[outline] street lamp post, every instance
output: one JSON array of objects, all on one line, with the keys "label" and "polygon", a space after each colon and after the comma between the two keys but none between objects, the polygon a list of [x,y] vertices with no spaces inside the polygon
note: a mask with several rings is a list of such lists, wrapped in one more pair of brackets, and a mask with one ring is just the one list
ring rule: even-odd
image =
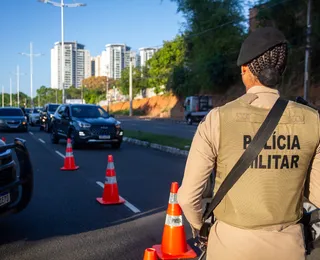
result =
[{"label": "street lamp post", "polygon": [[2,107],[4,107],[4,86],[2,86]]},{"label": "street lamp post", "polygon": [[33,106],[33,57],[36,57],[44,55],[44,54],[39,53],[35,54],[33,52],[33,45],[31,41],[30,44],[30,53],[21,53],[19,54],[24,55],[30,57],[30,88],[31,102],[31,106]]},{"label": "street lamp post", "polygon": [[86,6],[86,4],[80,3],[65,4],[64,1],[65,0],[61,0],[61,2],[60,3],[48,0],[38,0],[38,1],[43,3],[50,4],[56,7],[60,7],[61,9],[61,70],[60,70],[62,90],[62,103],[65,103],[65,95],[64,70],[65,61],[64,60],[64,7],[73,8],[77,7],[81,7]]},{"label": "street lamp post", "polygon": [[130,57],[129,73],[129,98],[130,106],[129,115],[131,118],[133,110],[132,107],[132,101],[133,97],[132,88],[132,57]]},{"label": "street lamp post", "polygon": [[12,107],[12,80],[10,77],[10,107]]},{"label": "street lamp post", "polygon": [[17,77],[16,81],[17,85],[17,105],[19,108],[20,104],[20,76],[25,75],[24,73],[20,73],[20,69],[19,65],[17,65],[17,69],[16,73],[10,73],[16,76]]}]

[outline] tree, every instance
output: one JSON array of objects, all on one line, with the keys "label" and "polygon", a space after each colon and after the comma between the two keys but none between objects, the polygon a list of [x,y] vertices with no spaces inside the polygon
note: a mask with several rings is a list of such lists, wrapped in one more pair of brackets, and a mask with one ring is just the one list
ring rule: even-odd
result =
[{"label": "tree", "polygon": [[[147,87],[146,86],[146,79],[148,75],[144,75],[144,79],[142,76],[142,72],[143,73],[140,68],[132,68],[132,89],[133,97],[137,95],[142,90]],[[127,67],[122,70],[121,77],[116,84],[116,85],[119,89],[123,95],[129,95],[129,73],[130,69],[131,68]],[[148,71],[144,70],[145,74]]]},{"label": "tree", "polygon": [[176,76],[172,78],[171,87],[174,92],[193,94],[201,92],[224,92],[234,83],[240,79],[239,70],[236,66],[236,61],[245,32],[245,28],[243,24],[245,18],[243,15],[242,1],[236,0],[170,0],[178,4],[178,11],[183,13],[186,20],[185,31],[183,36],[186,46],[185,65],[174,71],[181,76],[182,71],[187,82],[175,84],[174,80]]},{"label": "tree", "polygon": [[[269,0],[267,1],[259,1],[257,7],[258,13],[255,18],[257,27],[266,26],[272,26],[277,28],[283,32],[289,43],[289,55],[288,64],[281,90],[283,94],[291,95],[291,91],[294,86],[300,87],[303,83],[303,77],[306,39],[307,1],[296,0],[286,1]],[[313,84],[320,82],[319,65],[318,61],[320,57],[320,47],[318,43],[320,40],[320,1],[313,1],[312,8],[312,33],[311,42],[312,46],[311,63],[311,81]]]},{"label": "tree", "polygon": [[107,77],[105,76],[96,76],[98,77],[93,76],[88,78],[87,78],[82,81],[82,85],[86,86],[86,88],[91,89],[97,89],[102,90],[106,88],[107,81]]},{"label": "tree", "polygon": [[149,76],[148,85],[155,88],[155,93],[159,94],[162,90],[161,87],[167,85],[168,79],[173,71],[174,67],[182,64],[184,60],[185,50],[185,43],[182,36],[178,36],[172,41],[165,41],[162,48],[154,54],[152,58],[146,64],[150,67],[149,72]]}]

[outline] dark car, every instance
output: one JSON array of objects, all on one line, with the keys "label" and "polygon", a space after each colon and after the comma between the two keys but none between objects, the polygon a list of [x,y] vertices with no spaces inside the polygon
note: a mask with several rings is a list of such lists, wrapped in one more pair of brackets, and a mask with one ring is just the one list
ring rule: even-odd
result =
[{"label": "dark car", "polygon": [[4,108],[0,108],[0,130],[5,131],[16,130],[28,132],[28,126],[26,117],[21,109],[22,108],[6,107]]},{"label": "dark car", "polygon": [[[32,197],[33,191],[33,171],[28,151],[25,144],[25,140],[20,139],[16,138],[12,144],[6,144],[0,139],[0,216],[19,212],[26,208],[30,201]],[[13,154],[12,149],[16,153],[19,165],[19,175],[18,173],[16,164],[13,159]]]},{"label": "dark car", "polygon": [[48,103],[50,104],[45,104],[42,111],[40,111],[39,120],[40,118],[40,130],[44,130],[43,129],[47,132],[50,132],[51,130],[51,119],[53,115],[59,106],[61,104]]},{"label": "dark car", "polygon": [[60,138],[71,138],[72,144],[74,148],[79,144],[92,143],[104,143],[111,144],[112,147],[116,149],[120,148],[123,136],[123,131],[121,127],[121,123],[111,116],[101,107],[96,105],[82,104],[64,104],[59,107],[52,118],[52,124],[51,139],[52,143],[58,143]]}]

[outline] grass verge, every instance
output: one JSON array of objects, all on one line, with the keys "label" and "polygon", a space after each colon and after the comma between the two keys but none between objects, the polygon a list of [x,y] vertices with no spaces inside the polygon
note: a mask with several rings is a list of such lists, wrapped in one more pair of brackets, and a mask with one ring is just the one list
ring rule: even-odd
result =
[{"label": "grass verge", "polygon": [[[112,112],[109,113],[111,114],[118,115],[129,116],[129,109],[125,109],[127,110],[120,110]],[[136,116],[143,116],[147,114],[142,110],[138,109],[133,109],[133,114]]]},{"label": "grass verge", "polygon": [[125,130],[124,132],[124,136],[136,139],[143,141],[148,141],[146,142],[154,143],[166,146],[169,146],[177,148],[184,150],[188,150],[189,149],[185,147],[187,146],[190,147],[192,140],[190,139],[181,138],[173,136],[156,134],[151,133],[147,132],[132,130]]}]

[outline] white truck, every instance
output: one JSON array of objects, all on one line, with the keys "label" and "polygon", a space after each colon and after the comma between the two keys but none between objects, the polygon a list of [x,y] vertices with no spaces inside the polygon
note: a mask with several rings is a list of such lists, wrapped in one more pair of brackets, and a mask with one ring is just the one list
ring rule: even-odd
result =
[{"label": "white truck", "polygon": [[213,107],[213,100],[212,96],[206,95],[202,95],[204,96],[190,96],[185,99],[184,106],[185,110],[184,115],[187,124],[192,125],[193,122],[200,122],[209,112]]}]

